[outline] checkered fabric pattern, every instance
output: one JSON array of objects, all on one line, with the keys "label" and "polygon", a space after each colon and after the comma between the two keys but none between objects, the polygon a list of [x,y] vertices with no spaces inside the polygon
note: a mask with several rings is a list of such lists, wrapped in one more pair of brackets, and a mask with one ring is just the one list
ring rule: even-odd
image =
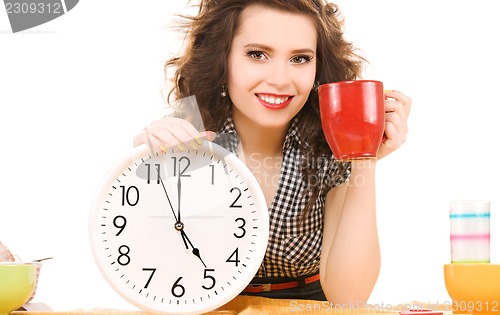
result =
[{"label": "checkered fabric pattern", "polygon": [[[281,174],[276,195],[269,209],[270,221],[270,232],[268,245],[264,259],[256,277],[290,277],[294,278],[318,272],[319,266],[324,219],[323,215],[326,195],[330,189],[346,181],[350,173],[350,163],[337,163],[331,155],[321,159],[317,158],[313,161],[305,161],[309,163],[313,162],[317,164],[317,175],[312,179],[305,179],[302,175],[301,166],[305,158],[301,150],[301,141],[297,121],[294,119],[287,133],[283,149],[283,158],[281,168]],[[232,119],[228,118],[222,130],[219,131],[216,142],[237,155],[239,140]],[[302,223],[301,215],[310,194],[306,192],[307,182],[311,185],[321,185],[320,197],[315,201],[312,209]]]}]

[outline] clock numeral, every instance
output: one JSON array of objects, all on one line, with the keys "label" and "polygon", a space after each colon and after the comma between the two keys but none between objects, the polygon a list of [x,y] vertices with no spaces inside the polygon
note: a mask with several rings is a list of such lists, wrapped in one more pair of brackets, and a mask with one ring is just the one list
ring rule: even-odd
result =
[{"label": "clock numeral", "polygon": [[242,206],[241,204],[237,204],[238,201],[241,196],[241,190],[237,187],[233,187],[232,189],[231,187],[230,193],[233,193],[233,191],[236,191],[236,197],[235,199],[230,206],[230,208],[242,208]]},{"label": "clock numeral", "polygon": [[211,283],[211,284],[207,286],[204,285],[201,287],[207,290],[208,290],[212,289],[215,285],[216,284],[216,280],[213,276],[206,274],[209,272],[213,272],[216,270],[214,269],[205,269],[204,272],[204,279],[210,279]]},{"label": "clock numeral", "polygon": [[[173,176],[176,177],[177,175],[177,171],[179,171],[179,176],[184,177],[189,177],[192,175],[188,174],[184,174],[187,170],[189,167],[191,163],[190,159],[186,156],[183,156],[178,159],[178,163],[177,161],[177,157],[176,158],[175,156],[170,158],[173,159]],[[185,161],[184,167],[182,169],[181,166],[182,162]],[[178,169],[177,167],[178,165]]]},{"label": "clock numeral", "polygon": [[118,216],[116,216],[113,220],[113,224],[116,228],[120,229],[119,230],[115,236],[119,236],[123,231],[127,223],[127,221],[125,217],[120,215]]},{"label": "clock numeral", "polygon": [[139,191],[137,187],[135,186],[131,186],[126,189],[125,186],[119,186],[122,190],[122,206],[126,206],[124,205],[126,204],[130,206],[136,206],[139,201]]},{"label": "clock numeral", "polygon": [[144,268],[141,270],[146,271],[151,272],[151,273],[144,287],[144,289],[148,288],[149,285],[156,271],[156,268]]},{"label": "clock numeral", "polygon": [[238,218],[234,220],[236,222],[240,221],[241,223],[240,227],[239,225],[238,228],[240,231],[241,229],[241,234],[232,233],[237,238],[243,238],[245,236],[246,232],[245,228],[246,221],[242,218]]},{"label": "clock numeral", "polygon": [[226,261],[226,262],[235,263],[236,268],[240,262],[238,252],[238,248],[236,248],[230,256]]},{"label": "clock numeral", "polygon": [[[173,285],[171,289],[171,291],[172,295],[178,298],[182,297],[185,293],[185,288],[180,284],[179,283],[182,278],[183,277],[179,277],[175,283]],[[179,291],[181,292],[178,292]]]},{"label": "clock numeral", "polygon": [[[151,164],[147,163],[146,162],[147,172],[147,184],[150,184],[151,178]],[[160,184],[160,164],[154,164],[157,171],[157,178],[156,183],[159,184]]]},{"label": "clock numeral", "polygon": [[129,256],[127,255],[130,253],[130,249],[128,246],[124,245],[123,245],[119,247],[118,251],[120,255],[118,256],[117,261],[120,265],[125,266],[129,264],[131,260]]}]

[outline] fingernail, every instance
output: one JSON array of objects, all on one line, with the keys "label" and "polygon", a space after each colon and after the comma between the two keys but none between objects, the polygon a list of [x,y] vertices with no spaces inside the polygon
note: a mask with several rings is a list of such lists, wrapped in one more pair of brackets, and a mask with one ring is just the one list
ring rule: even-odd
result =
[{"label": "fingernail", "polygon": [[182,151],[186,150],[186,146],[182,143],[181,143],[177,144],[177,146],[178,150]]},{"label": "fingernail", "polygon": [[202,145],[203,141],[200,137],[196,137],[198,138],[195,138],[195,141],[200,145]]},{"label": "fingernail", "polygon": [[392,90],[384,90],[384,93],[388,93],[392,92]]},{"label": "fingernail", "polygon": [[208,132],[207,133],[207,139],[210,141],[216,140],[214,139],[217,137],[217,133],[210,131]]},{"label": "fingernail", "polygon": [[198,147],[197,143],[194,141],[189,141],[189,143],[190,147],[194,150],[196,150]]},{"label": "fingernail", "polygon": [[166,153],[167,149],[164,145],[161,144],[160,146],[160,150],[164,152],[165,153]]}]

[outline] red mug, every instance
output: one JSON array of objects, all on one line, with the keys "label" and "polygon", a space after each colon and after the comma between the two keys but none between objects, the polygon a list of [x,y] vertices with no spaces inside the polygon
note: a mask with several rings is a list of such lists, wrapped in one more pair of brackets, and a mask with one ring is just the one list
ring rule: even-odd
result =
[{"label": "red mug", "polygon": [[383,137],[385,126],[384,95],[383,82],[371,80],[357,80],[355,81],[345,81],[323,84],[319,86],[318,91],[322,128],[328,143],[336,159],[343,161],[371,158],[376,158]]}]

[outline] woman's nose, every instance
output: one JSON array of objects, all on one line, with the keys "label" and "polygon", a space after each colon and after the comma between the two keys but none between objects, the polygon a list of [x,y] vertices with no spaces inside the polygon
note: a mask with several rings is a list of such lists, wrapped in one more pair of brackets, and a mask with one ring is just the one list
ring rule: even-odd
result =
[{"label": "woman's nose", "polygon": [[266,80],[268,84],[273,85],[279,87],[283,87],[290,84],[290,74],[288,68],[288,63],[280,61],[276,61],[271,63],[270,64],[269,69]]}]

